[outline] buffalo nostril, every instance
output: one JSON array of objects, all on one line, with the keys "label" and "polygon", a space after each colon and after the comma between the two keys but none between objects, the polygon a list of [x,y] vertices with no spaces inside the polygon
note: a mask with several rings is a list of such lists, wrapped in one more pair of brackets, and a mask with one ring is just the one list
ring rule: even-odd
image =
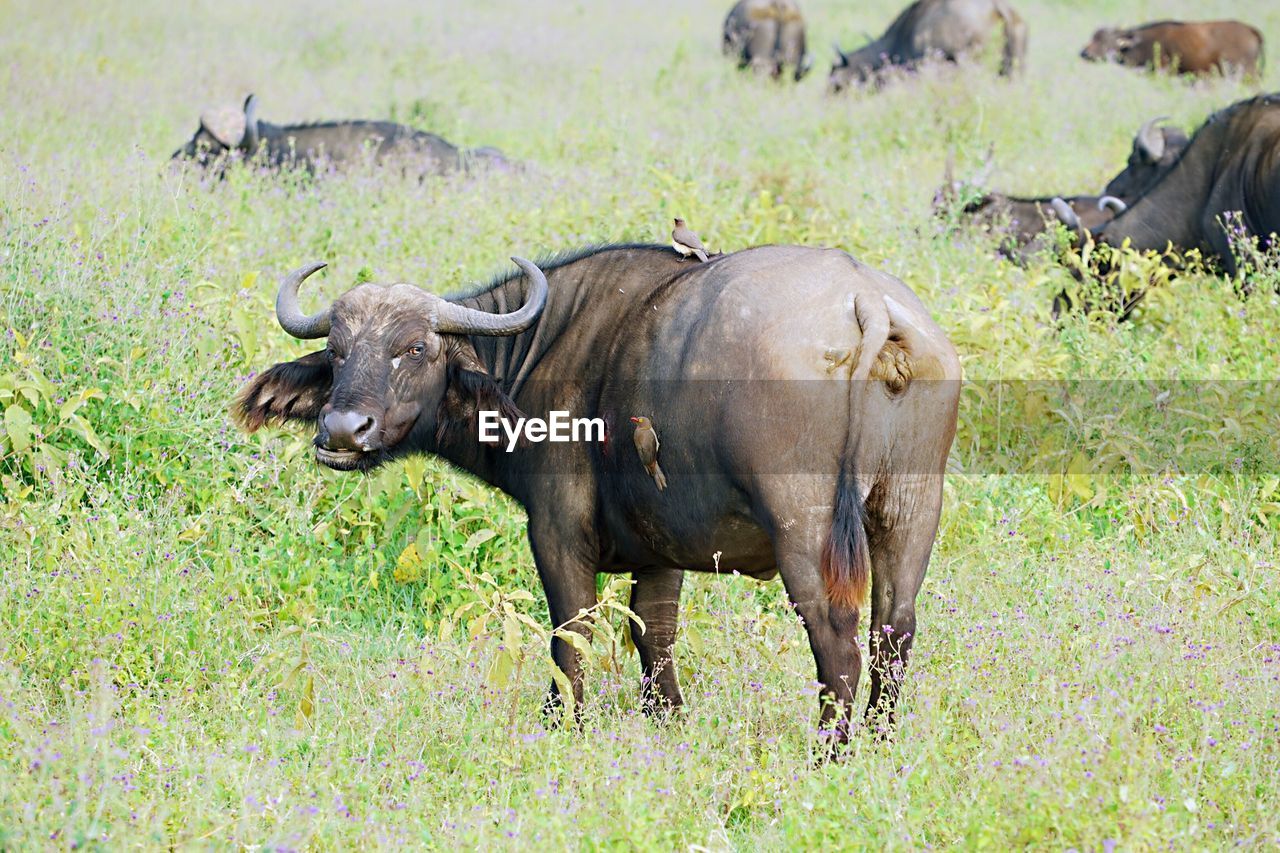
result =
[{"label": "buffalo nostril", "polygon": [[366,417],[364,423],[355,431],[355,436],[358,442],[362,445],[362,449],[369,450],[368,444],[376,432],[376,420],[371,417]]},{"label": "buffalo nostril", "polygon": [[323,427],[328,436],[328,446],[332,449],[358,450],[365,451],[371,450],[378,431],[377,418],[364,413],[351,411],[335,411],[324,414]]}]

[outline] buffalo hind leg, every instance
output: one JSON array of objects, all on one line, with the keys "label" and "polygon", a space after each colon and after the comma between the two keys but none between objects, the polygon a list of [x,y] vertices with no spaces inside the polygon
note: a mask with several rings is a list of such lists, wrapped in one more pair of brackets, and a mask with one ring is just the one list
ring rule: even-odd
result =
[{"label": "buffalo hind leg", "polygon": [[872,582],[869,634],[870,672],[870,694],[866,711],[866,726],[885,736],[892,730],[896,706],[904,679],[908,656],[916,633],[915,600],[925,575],[938,526],[942,500],[941,476],[900,475],[891,477],[874,490],[868,503]]},{"label": "buffalo hind leg", "polygon": [[[862,665],[861,655],[857,640],[857,609],[833,606],[829,603],[820,567],[822,541],[800,543],[783,541],[776,546],[779,569],[789,598],[803,621],[817,668],[817,678],[821,685],[819,727],[821,737],[832,752],[849,740],[852,710]],[[824,509],[829,518],[831,509]]]},{"label": "buffalo hind leg", "polygon": [[679,601],[684,573],[678,569],[655,569],[633,573],[634,583],[631,598],[631,610],[644,622],[645,630],[641,633],[633,622],[631,626],[632,638],[640,656],[642,668],[642,699],[645,712],[651,715],[663,715],[679,709],[683,703],[674,667],[673,648],[677,631]]}]

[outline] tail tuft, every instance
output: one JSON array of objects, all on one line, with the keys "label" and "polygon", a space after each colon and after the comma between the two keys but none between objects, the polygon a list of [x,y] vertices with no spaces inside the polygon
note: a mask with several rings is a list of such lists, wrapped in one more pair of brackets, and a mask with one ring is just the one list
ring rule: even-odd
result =
[{"label": "tail tuft", "polygon": [[821,568],[829,604],[856,613],[867,599],[870,574],[865,512],[855,479],[845,466],[840,472],[837,488],[831,529],[822,555]]}]

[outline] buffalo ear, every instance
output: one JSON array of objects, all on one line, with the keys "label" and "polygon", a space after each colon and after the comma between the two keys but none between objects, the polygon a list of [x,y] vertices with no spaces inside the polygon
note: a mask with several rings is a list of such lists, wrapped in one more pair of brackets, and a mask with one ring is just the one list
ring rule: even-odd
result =
[{"label": "buffalo ear", "polygon": [[437,443],[461,438],[461,433],[469,428],[478,436],[478,412],[483,411],[497,411],[500,418],[514,422],[526,417],[486,371],[471,351],[452,351],[447,362],[447,387],[437,413]]},{"label": "buffalo ear", "polygon": [[250,433],[269,423],[293,420],[316,420],[329,397],[332,385],[332,371],[326,351],[322,350],[307,355],[294,361],[281,363],[252,378],[239,393],[233,406],[233,416]]}]

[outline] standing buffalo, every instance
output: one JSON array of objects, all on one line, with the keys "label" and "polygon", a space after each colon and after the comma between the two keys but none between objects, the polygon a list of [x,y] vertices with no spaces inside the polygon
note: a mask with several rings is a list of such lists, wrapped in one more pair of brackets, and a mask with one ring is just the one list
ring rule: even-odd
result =
[{"label": "standing buffalo", "polygon": [[[1179,251],[1198,249],[1204,257],[1218,260],[1227,274],[1234,277],[1238,269],[1232,241],[1255,238],[1274,243],[1280,222],[1280,95],[1267,95],[1241,101],[1214,114],[1199,128],[1175,163],[1123,213],[1099,227],[1089,229],[1058,199],[1053,203],[1060,218],[1082,236],[1117,247],[1127,242],[1137,251],[1162,251],[1171,246]],[[1063,306],[1061,294],[1054,305]]]},{"label": "standing buffalo", "polygon": [[918,0],[903,11],[881,37],[850,53],[845,53],[836,45],[837,60],[830,72],[829,86],[832,91],[839,91],[851,85],[878,84],[886,71],[892,68],[912,69],[924,60],[936,56],[954,62],[979,51],[990,39],[993,28],[998,24],[1002,26],[1006,38],[1000,74],[1007,76],[1022,64],[1025,55],[1027,32],[1023,19],[1003,0]]},{"label": "standing buffalo", "polygon": [[[1003,235],[1002,253],[1022,260],[1043,248],[1038,240],[1050,223],[1060,221],[1052,204],[1058,197],[1070,207],[1081,226],[1087,229],[1098,228],[1123,211],[1160,178],[1176,161],[1189,139],[1180,129],[1158,126],[1161,119],[1153,119],[1143,124],[1135,136],[1126,167],[1107,184],[1101,195],[1018,197],[996,192],[985,193],[978,198],[966,203],[960,211],[961,216],[989,230]],[[947,207],[962,189],[951,177],[951,166],[948,162],[948,174],[935,202],[937,207]]]},{"label": "standing buffalo", "polygon": [[1199,22],[1159,21],[1127,29],[1105,28],[1097,30],[1089,44],[1080,53],[1085,60],[1114,62],[1127,67],[1173,69],[1180,73],[1202,76],[1217,73],[1226,74],[1238,71],[1252,77],[1260,73],[1263,54],[1263,37],[1257,29],[1237,20]]},{"label": "standing buffalo", "polygon": [[375,162],[393,164],[414,175],[441,174],[476,164],[501,166],[507,163],[501,152],[493,148],[460,150],[439,136],[390,122],[358,120],[295,125],[274,125],[257,118],[257,96],[249,95],[242,109],[232,107],[208,111],[201,116],[199,128],[187,144],[173,154],[172,160],[191,159],[203,166],[223,165],[228,157],[261,158],[265,164],[274,167],[299,167],[312,170],[323,164],[338,168],[365,161],[371,155]]},{"label": "standing buffalo", "polygon": [[722,47],[725,54],[737,58],[740,69],[749,66],[758,72],[766,73],[775,78],[780,76],[785,66],[792,66],[794,79],[799,82],[812,66],[812,58],[807,51],[803,17],[797,3],[792,0],[740,0],[730,11],[724,22]]},{"label": "standing buffalo", "polygon": [[[647,627],[637,634],[647,709],[658,712],[682,704],[672,657],[683,571],[736,572],[762,580],[779,574],[804,623],[823,687],[822,726],[836,742],[846,739],[862,662],[855,628],[870,586],[871,690],[866,714],[891,720],[916,626],[914,605],[937,531],[946,458],[956,429],[960,368],[955,350],[915,295],[901,282],[836,250],[775,246],[746,250],[690,266],[666,246],[614,246],[586,250],[543,265],[515,259],[521,271],[467,296],[446,300],[409,285],[361,284],[309,317],[298,309],[297,287],[320,263],[286,276],[277,296],[277,320],[295,338],[328,338],[327,347],[253,377],[237,398],[236,415],[250,431],[273,421],[299,420],[314,426],[317,461],[339,470],[367,470],[408,453],[436,453],[514,497],[528,512],[528,535],[554,625],[566,625],[596,603],[596,573],[633,573],[631,607]],[[480,441],[481,412],[496,412],[513,424],[525,412],[547,419],[553,411],[603,420],[604,441],[494,445]],[[667,486],[659,491],[633,445],[631,418],[650,417]],[[551,654],[581,700],[583,672],[573,645],[556,638]]]}]

